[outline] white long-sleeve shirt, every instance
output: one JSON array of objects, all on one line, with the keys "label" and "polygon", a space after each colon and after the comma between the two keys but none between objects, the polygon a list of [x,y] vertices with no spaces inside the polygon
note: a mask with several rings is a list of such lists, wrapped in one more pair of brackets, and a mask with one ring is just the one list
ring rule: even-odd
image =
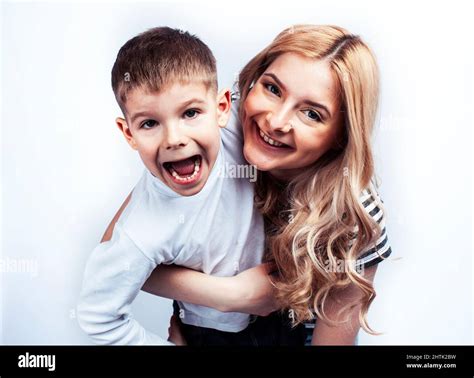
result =
[{"label": "white long-sleeve shirt", "polygon": [[[87,263],[83,281],[83,286],[77,310],[79,325],[97,344],[131,344],[135,345],[152,344],[168,344],[165,340],[143,328],[132,316],[131,305],[144,283],[158,264],[175,264],[218,276],[231,276],[261,263],[264,239],[263,220],[253,206],[254,187],[253,183],[255,178],[242,155],[242,136],[237,125],[235,109],[228,127],[221,132],[221,145],[215,164],[203,189],[194,196],[186,197],[177,194],[146,170],[134,189],[129,203],[117,222],[111,240],[100,244],[94,249]],[[237,332],[246,328],[249,322],[249,315],[241,313],[224,313],[207,307],[178,302],[185,318],[180,319],[188,324],[232,332]],[[234,177],[247,173],[252,177]]]}]

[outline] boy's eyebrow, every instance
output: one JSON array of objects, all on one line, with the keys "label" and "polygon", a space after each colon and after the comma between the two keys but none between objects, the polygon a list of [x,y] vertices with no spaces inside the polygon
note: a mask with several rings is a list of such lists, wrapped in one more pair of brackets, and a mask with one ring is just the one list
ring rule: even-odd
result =
[{"label": "boy's eyebrow", "polygon": [[[326,106],[323,105],[323,104],[308,100],[305,100],[302,102],[310,106],[319,108],[326,112],[330,119],[331,113]],[[264,73],[263,75],[269,76],[284,90],[286,90],[286,88],[284,85],[275,74],[271,73]]]},{"label": "boy's eyebrow", "polygon": [[[179,107],[180,110],[185,108],[192,104],[206,104],[206,101],[202,99],[198,98],[193,98],[191,99],[186,101],[180,104]],[[134,114],[130,117],[131,123],[135,123],[133,122],[138,118],[142,116],[146,116],[148,117],[150,116],[150,112],[146,111],[141,111]]]},{"label": "boy's eyebrow", "polygon": [[132,123],[138,118],[142,116],[148,116],[149,114],[149,112],[143,111],[142,112],[138,112],[133,115],[130,119],[131,119],[131,123]]},{"label": "boy's eyebrow", "polygon": [[180,109],[186,108],[187,107],[192,104],[205,104],[206,102],[205,100],[198,98],[193,98],[191,99],[186,101],[181,104],[180,105]]}]

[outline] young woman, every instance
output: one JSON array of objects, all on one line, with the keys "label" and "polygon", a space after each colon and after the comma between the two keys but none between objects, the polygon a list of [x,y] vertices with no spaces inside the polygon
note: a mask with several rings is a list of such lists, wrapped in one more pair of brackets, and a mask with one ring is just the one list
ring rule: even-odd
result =
[{"label": "young woman", "polygon": [[[354,344],[360,327],[369,333],[376,334],[368,325],[366,317],[369,307],[376,295],[373,284],[377,264],[391,254],[385,229],[382,202],[376,189],[371,139],[378,102],[378,70],[373,54],[360,38],[339,27],[327,26],[299,25],[285,30],[242,69],[239,79],[240,104],[239,114],[244,136],[244,154],[249,163],[256,165],[260,172],[256,187],[256,204],[265,218],[267,229],[268,260],[274,263],[277,274],[268,276],[271,266],[263,265],[232,277],[214,277],[177,267],[160,267],[152,274],[143,289],[162,296],[213,307],[225,311],[236,311],[264,315],[277,308],[287,308],[295,324],[306,323],[312,329],[312,344]],[[171,326],[172,339],[180,343],[180,336],[174,319]],[[109,238],[113,227],[113,220],[103,239]]]}]

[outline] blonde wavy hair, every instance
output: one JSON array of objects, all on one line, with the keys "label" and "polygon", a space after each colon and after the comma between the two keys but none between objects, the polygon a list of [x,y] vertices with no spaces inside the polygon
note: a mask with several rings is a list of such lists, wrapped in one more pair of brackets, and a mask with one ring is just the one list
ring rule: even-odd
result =
[{"label": "blonde wavy hair", "polygon": [[[373,156],[371,148],[371,136],[377,111],[379,87],[378,70],[373,53],[360,38],[339,27],[333,26],[297,25],[284,30],[262,51],[251,60],[241,71],[238,84],[242,105],[245,101],[252,85],[279,56],[285,53],[295,53],[317,60],[327,60],[336,77],[342,104],[341,110],[344,114],[344,136],[338,148],[325,154],[303,173],[286,183],[279,182],[267,172],[261,172],[257,181],[256,204],[265,217],[267,225],[267,248],[269,259],[274,260],[280,274],[274,279],[278,299],[283,308],[292,310],[294,325],[312,319],[314,315],[331,325],[340,324],[326,316],[325,303],[329,295],[352,284],[356,285],[363,293],[361,302],[346,304],[338,315],[360,304],[359,323],[367,333],[376,334],[367,324],[367,312],[376,295],[373,285],[356,268],[356,261],[362,252],[374,246],[376,241],[381,235],[381,227],[369,215],[360,201],[361,192],[366,189],[376,193]],[[244,105],[239,107],[240,119],[245,119]],[[381,199],[374,195],[377,205],[383,210]],[[328,269],[328,265],[341,267],[341,261],[343,269]]]}]

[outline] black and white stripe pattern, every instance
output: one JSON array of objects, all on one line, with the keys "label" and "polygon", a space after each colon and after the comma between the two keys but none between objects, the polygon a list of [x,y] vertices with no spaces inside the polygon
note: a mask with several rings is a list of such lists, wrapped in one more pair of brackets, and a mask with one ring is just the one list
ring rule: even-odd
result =
[{"label": "black and white stripe pattern", "polygon": [[363,191],[360,199],[365,209],[373,219],[375,221],[379,224],[382,231],[380,237],[376,242],[374,247],[363,252],[358,258],[356,264],[357,267],[363,266],[365,268],[375,265],[387,258],[391,253],[391,248],[388,239],[385,224],[385,218],[382,209],[377,204],[376,197],[379,202],[384,203],[375,189],[367,189]]}]

